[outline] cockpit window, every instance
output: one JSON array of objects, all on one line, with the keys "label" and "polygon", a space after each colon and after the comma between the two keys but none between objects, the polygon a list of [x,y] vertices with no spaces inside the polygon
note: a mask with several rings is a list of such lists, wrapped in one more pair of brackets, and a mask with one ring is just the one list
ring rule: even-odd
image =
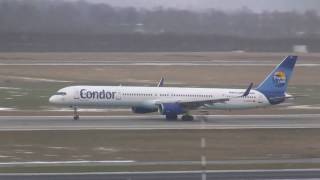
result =
[{"label": "cockpit window", "polygon": [[65,96],[67,94],[64,92],[58,92],[54,95],[58,95]]}]

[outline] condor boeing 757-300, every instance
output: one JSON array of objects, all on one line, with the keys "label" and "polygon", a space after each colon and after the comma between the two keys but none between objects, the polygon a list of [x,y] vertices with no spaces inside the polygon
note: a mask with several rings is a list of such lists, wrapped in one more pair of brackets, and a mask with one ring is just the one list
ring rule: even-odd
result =
[{"label": "condor boeing 757-300", "polygon": [[279,104],[283,102],[288,98],[293,97],[285,93],[297,59],[297,56],[288,56],[274,69],[258,87],[252,89],[252,82],[247,89],[194,88],[174,87],[163,87],[163,78],[157,87],[114,86],[72,86],[61,89],[55,94],[50,97],[49,101],[54,104],[68,106],[74,108],[74,120],[79,120],[78,107],[123,107],[130,107],[134,113],[138,113],[142,114],[146,113],[159,112],[169,120],[176,120],[178,115],[182,115],[182,120],[189,121],[195,119],[190,114],[190,110],[201,109],[220,109],[224,110],[256,108]]}]

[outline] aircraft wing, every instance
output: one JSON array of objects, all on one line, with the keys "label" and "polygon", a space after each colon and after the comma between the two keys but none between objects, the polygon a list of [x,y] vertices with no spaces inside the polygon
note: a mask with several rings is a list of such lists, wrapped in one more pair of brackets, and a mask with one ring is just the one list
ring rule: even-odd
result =
[{"label": "aircraft wing", "polygon": [[182,102],[176,102],[179,104],[184,108],[187,109],[196,109],[200,107],[205,105],[209,105],[209,104],[211,105],[217,103],[222,103],[226,102],[230,100],[230,98],[223,98],[219,99],[205,100],[200,101],[196,101]]},{"label": "aircraft wing", "polygon": [[156,105],[167,104],[175,103],[180,105],[183,108],[187,110],[197,109],[198,108],[202,106],[209,105],[209,104],[211,105],[217,103],[223,103],[228,101],[232,98],[223,98],[219,99],[203,100],[190,101],[176,100],[177,101],[169,100],[160,100],[155,102]]},{"label": "aircraft wing", "polygon": [[240,96],[229,98],[224,98],[214,99],[204,100],[186,101],[181,100],[175,101],[170,100],[164,101],[157,101],[156,104],[159,105],[169,103],[176,103],[180,105],[183,108],[187,110],[196,109],[202,106],[215,104],[216,103],[224,103],[231,100],[232,99],[237,98],[244,97],[248,96],[253,85],[253,83],[251,83],[242,96]]}]

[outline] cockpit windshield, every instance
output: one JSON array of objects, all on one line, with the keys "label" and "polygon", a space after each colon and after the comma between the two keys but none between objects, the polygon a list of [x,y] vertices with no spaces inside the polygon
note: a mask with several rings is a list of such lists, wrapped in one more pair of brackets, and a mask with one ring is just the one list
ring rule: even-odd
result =
[{"label": "cockpit windshield", "polygon": [[66,92],[58,92],[56,93],[55,94],[55,95],[59,95],[64,96],[66,95]]}]

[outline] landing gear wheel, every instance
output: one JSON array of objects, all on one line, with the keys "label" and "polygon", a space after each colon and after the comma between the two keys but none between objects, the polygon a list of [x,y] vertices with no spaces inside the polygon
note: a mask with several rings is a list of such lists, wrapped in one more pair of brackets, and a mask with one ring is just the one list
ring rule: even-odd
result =
[{"label": "landing gear wheel", "polygon": [[75,120],[79,120],[79,115],[77,115],[72,118]]},{"label": "landing gear wheel", "polygon": [[168,114],[167,116],[166,114],[166,119],[169,120],[177,120],[178,118],[178,117],[175,113],[174,115]]},{"label": "landing gear wheel", "polygon": [[74,113],[73,120],[79,120],[80,117],[78,111],[77,112],[77,107],[74,107]]},{"label": "landing gear wheel", "polygon": [[194,117],[190,115],[183,115],[181,119],[183,120],[181,121],[193,121],[194,119]]}]

